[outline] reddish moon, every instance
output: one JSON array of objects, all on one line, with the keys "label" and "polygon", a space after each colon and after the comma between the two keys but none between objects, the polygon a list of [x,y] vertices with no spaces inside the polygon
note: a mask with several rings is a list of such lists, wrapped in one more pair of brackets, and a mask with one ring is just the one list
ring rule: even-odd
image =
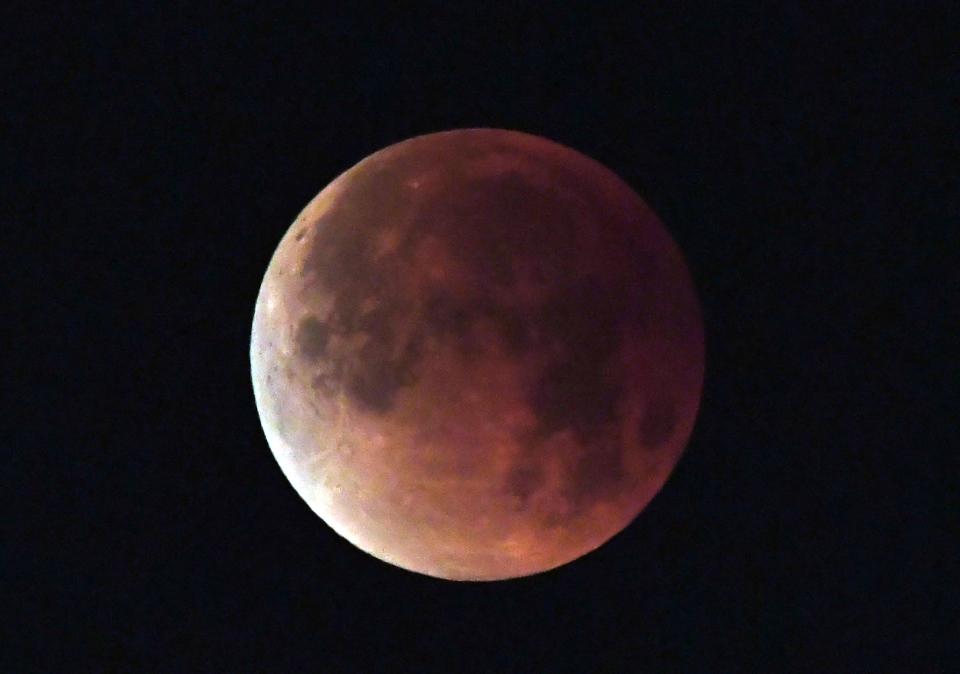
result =
[{"label": "reddish moon", "polygon": [[307,205],[283,237],[267,269],[255,307],[251,345],[252,375],[257,406],[267,440],[283,472],[306,503],[338,534],[379,559],[418,573],[454,580],[496,580],[535,574],[564,564],[594,550],[628,525],[661,489],[688,442],[697,413],[703,380],[704,335],[695,289],[680,251],[652,210],[614,173],[578,152],[542,138],[506,130],[463,129],[414,137],[372,154],[338,177]]}]

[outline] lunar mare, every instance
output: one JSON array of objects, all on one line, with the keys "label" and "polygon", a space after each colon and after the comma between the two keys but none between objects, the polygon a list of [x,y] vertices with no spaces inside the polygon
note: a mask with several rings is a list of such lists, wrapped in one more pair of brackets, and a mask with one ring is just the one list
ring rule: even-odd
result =
[{"label": "lunar mare", "polygon": [[611,171],[573,150],[538,137],[504,130],[468,129],[418,136],[374,153],[338,177],[305,208],[282,239],[268,267],[255,308],[251,345],[253,387],[265,434],[279,465],[304,501],[340,535],[376,557],[412,571],[456,580],[492,580],[528,575],[559,566],[595,549],[630,523],[664,484],[689,439],[697,412],[703,377],[703,330],[694,288],[679,250],[648,206]]}]

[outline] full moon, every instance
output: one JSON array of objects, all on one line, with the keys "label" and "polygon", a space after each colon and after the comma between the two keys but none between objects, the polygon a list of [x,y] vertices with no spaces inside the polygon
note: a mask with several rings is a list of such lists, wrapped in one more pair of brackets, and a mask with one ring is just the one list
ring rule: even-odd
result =
[{"label": "full moon", "polygon": [[306,503],[339,535],[377,558],[415,572],[453,580],[495,580],[530,575],[560,566],[596,549],[629,524],[662,488],[690,439],[703,384],[704,335],[696,291],[681,253],[653,211],[615,173],[580,153],[543,138],[507,130],[463,129],[414,137],[373,153],[335,179],[305,207],[281,240],[266,271],[255,306],[251,343],[252,377],[256,403],[269,446],[283,472]]}]

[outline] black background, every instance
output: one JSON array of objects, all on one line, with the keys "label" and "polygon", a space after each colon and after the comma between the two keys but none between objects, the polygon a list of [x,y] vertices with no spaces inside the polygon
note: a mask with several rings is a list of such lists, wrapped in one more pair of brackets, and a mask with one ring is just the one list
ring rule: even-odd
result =
[{"label": "black background", "polygon": [[[212,12],[191,3],[10,4],[3,74],[9,165],[6,233],[13,235],[6,290],[12,298],[5,481],[13,512],[4,516],[4,571],[15,628],[4,641],[5,671],[225,672],[230,671],[703,671],[948,671],[957,651],[956,359],[947,355],[957,303],[958,116],[955,14],[936,4],[803,3],[594,5],[590,11],[467,7],[452,2],[388,9],[351,3],[236,4]],[[267,447],[254,406],[248,364],[249,332],[257,289],[275,245],[302,207],[335,176],[369,153],[412,135],[468,125],[512,128],[552,138],[607,164],[646,197],[684,251],[698,286],[707,328],[707,376],[701,414],[687,453],[658,497],[632,525],[593,555],[541,576],[493,584],[452,584],[395,569],[350,546],[316,518],[286,482]]]}]

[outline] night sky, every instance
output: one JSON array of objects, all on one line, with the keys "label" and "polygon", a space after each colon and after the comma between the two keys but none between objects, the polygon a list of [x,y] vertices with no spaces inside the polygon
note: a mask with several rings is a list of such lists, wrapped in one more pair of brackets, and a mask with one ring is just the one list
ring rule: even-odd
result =
[{"label": "night sky", "polygon": [[[298,9],[251,2],[212,12],[190,3],[12,4],[2,57],[5,182],[8,319],[2,567],[9,627],[0,645],[0,670],[7,672],[741,672],[947,672],[960,653],[957,427],[956,331],[958,222],[960,211],[956,37],[959,25],[951,3],[832,3],[828,10],[798,2],[754,3],[752,9],[679,3],[595,4],[592,10],[498,11],[448,2],[387,11],[345,3],[312,3]],[[341,540],[299,499],[270,454],[255,408],[249,370],[250,327],[259,284],[279,239],[305,204],[334,177],[373,151],[415,134],[480,125],[538,134],[575,148],[611,168],[647,200],[684,251],[700,295],[707,337],[706,381],[700,416],[686,453],[662,492],[634,523],[599,550],[565,567],[524,580],[475,584],[441,581],[390,567]]]}]

